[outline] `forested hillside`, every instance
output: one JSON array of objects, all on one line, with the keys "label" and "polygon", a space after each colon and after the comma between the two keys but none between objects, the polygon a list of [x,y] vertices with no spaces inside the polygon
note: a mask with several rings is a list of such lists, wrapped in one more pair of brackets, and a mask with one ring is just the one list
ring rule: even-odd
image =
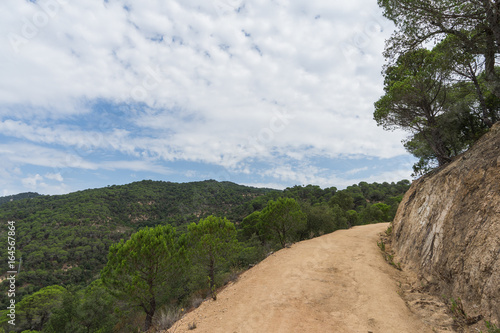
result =
[{"label": "forested hillside", "polygon": [[[19,274],[20,295],[33,292],[44,286],[54,284],[81,284],[96,278],[96,275],[106,262],[106,255],[111,244],[129,236],[142,227],[168,223],[176,226],[195,221],[212,214],[229,217],[232,221],[241,220],[247,213],[244,204],[273,190],[247,187],[227,182],[207,181],[181,184],[166,182],[143,181],[121,186],[111,186],[104,188],[81,191],[65,195],[45,196],[7,202],[0,207],[0,220],[3,226],[9,220],[16,221],[16,247],[18,251],[17,258],[22,258],[22,268],[23,274]],[[3,237],[6,231],[3,227],[0,244],[7,249],[7,237]],[[6,259],[0,265],[3,272],[8,271]]]},{"label": "forested hillside", "polygon": [[[17,288],[16,297],[18,301],[36,292],[47,292],[49,286],[63,286],[75,294],[79,291],[102,293],[100,283],[87,287],[93,281],[100,278],[100,272],[108,261],[108,251],[111,245],[118,244],[121,239],[128,240],[132,234],[147,227],[171,225],[178,229],[171,235],[175,239],[189,233],[194,234],[196,229],[187,226],[211,216],[228,219],[224,222],[230,232],[233,224],[236,240],[231,261],[226,259],[218,272],[212,271],[210,285],[215,288],[223,282],[223,277],[233,267],[243,268],[262,259],[268,251],[282,247],[287,242],[294,242],[355,225],[391,220],[403,195],[409,187],[409,181],[401,181],[397,183],[370,184],[363,182],[340,191],[333,187],[322,189],[318,186],[311,185],[288,188],[282,191],[243,186],[228,182],[210,181],[188,183],[176,183],[156,181],[143,181],[121,186],[112,186],[55,196],[42,196],[7,202],[0,206],[0,220],[4,226],[7,221],[15,221],[16,231],[16,259],[22,258],[21,270],[16,282]],[[190,267],[189,282],[178,282],[185,286],[178,290],[177,299],[185,299],[207,282],[201,268]],[[284,208],[300,221],[285,233],[273,232],[278,229],[275,224]],[[1,305],[6,306],[7,280],[1,284]],[[7,249],[6,228],[0,231],[0,245]],[[7,260],[2,260],[1,271],[8,271]],[[51,287],[50,291],[60,293],[60,289]],[[38,328],[42,327],[44,323],[38,323]]]},{"label": "forested hillside", "polygon": [[19,194],[0,197],[0,205],[5,203],[28,198],[33,198],[39,196],[39,194],[38,193],[30,192],[24,192],[26,193],[21,193]]}]

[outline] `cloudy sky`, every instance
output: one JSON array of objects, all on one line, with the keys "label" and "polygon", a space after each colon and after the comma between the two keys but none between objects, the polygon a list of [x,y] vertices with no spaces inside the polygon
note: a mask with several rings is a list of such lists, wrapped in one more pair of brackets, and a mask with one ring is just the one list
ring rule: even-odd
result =
[{"label": "cloudy sky", "polygon": [[392,32],[394,26],[383,18],[375,0],[328,1],[324,0],[146,0],[91,0],[79,1],[57,0],[1,0],[0,12],[0,196],[30,191],[46,194],[57,194],[147,179],[183,182],[210,179],[277,188],[306,184],[342,187],[361,181],[378,182],[410,179],[412,160],[400,144],[406,133],[382,131],[373,120],[373,104],[383,93],[381,72],[384,41]]}]

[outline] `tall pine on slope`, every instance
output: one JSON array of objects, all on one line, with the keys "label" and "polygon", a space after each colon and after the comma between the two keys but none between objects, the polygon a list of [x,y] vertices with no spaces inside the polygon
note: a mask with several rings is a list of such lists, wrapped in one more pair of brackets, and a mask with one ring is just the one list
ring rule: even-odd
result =
[{"label": "tall pine on slope", "polygon": [[111,246],[108,257],[108,262],[101,272],[101,279],[114,295],[130,303],[143,309],[146,315],[144,326],[146,331],[150,328],[156,309],[174,292],[173,287],[179,283],[178,279],[183,276],[182,272],[186,266],[186,251],[176,236],[175,228],[169,225],[160,226],[153,228],[145,228],[132,235],[127,242],[122,241]]}]

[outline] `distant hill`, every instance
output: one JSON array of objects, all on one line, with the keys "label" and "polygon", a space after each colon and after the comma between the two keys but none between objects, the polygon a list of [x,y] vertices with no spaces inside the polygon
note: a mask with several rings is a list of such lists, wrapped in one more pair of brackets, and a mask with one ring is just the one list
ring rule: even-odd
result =
[{"label": "distant hill", "polygon": [[[255,209],[247,203],[260,196],[279,191],[238,185],[230,182],[207,181],[187,183],[177,183],[146,180],[125,185],[80,191],[64,195],[39,195],[35,193],[26,193],[2,198],[4,203],[0,205],[0,223],[5,226],[7,221],[15,221],[17,258],[22,258],[22,273],[19,277],[19,295],[32,292],[43,286],[54,284],[83,284],[94,279],[107,260],[108,247],[122,238],[127,238],[141,227],[169,223],[183,229],[189,223],[212,214],[227,217],[234,222],[238,222]],[[7,249],[7,229],[3,227],[0,231],[0,247]],[[7,261],[3,252],[0,265],[2,273],[8,271]]]},{"label": "distant hill", "polygon": [[0,197],[0,205],[4,204],[5,203],[23,199],[30,198],[34,198],[38,196],[40,196],[40,194],[33,192],[24,192],[26,193],[21,193],[19,194]]}]

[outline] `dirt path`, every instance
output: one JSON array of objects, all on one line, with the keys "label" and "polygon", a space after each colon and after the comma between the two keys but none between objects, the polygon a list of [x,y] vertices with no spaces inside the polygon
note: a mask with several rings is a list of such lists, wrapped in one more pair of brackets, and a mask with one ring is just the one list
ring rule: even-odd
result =
[{"label": "dirt path", "polygon": [[[389,225],[384,223],[357,227],[347,230],[342,230],[310,240],[301,242],[275,253],[259,264],[241,275],[236,283],[231,284],[219,293],[217,301],[206,301],[199,308],[183,317],[169,332],[200,332],[243,333],[247,332],[272,333],[308,332],[405,333],[420,333],[433,332],[410,312],[398,293],[397,271],[385,262],[376,244],[379,236]],[[188,330],[188,325],[194,322],[197,329]]]}]

